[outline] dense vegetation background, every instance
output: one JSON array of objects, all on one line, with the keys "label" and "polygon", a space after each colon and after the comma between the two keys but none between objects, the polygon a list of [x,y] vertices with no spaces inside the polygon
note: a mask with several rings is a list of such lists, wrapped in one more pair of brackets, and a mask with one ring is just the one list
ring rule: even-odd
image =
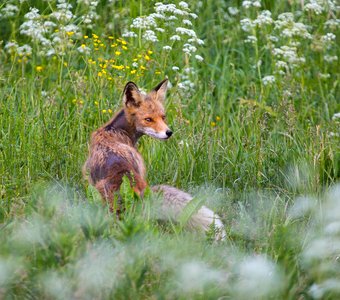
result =
[{"label": "dense vegetation background", "polygon": [[[339,255],[340,251],[340,187],[337,183],[340,177],[339,8],[336,1],[324,0],[296,1],[179,1],[160,3],[153,1],[43,1],[7,0],[0,4],[0,298],[49,298],[53,299],[92,298],[215,299],[221,297],[238,299],[301,299],[336,299],[340,293]],[[182,225],[157,222],[154,196],[147,196],[142,207],[125,189],[126,201],[131,203],[122,221],[118,221],[103,207],[96,191],[82,179],[81,168],[86,159],[90,133],[110,118],[121,105],[121,93],[126,81],[134,81],[147,92],[166,77],[171,81],[166,104],[169,123],[174,131],[173,137],[165,143],[145,137],[140,140],[139,148],[145,160],[150,184],[166,183],[191,192],[220,214],[228,232],[227,241],[216,244],[208,237],[187,231]]]}]

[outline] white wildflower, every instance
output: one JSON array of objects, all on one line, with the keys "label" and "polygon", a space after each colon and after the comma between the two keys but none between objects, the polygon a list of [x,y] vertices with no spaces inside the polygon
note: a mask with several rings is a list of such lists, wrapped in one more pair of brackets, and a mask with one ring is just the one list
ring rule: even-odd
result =
[{"label": "white wildflower", "polygon": [[253,1],[244,1],[242,2],[242,6],[247,9],[253,6],[254,7],[261,7],[261,5],[260,1],[256,1],[252,0]]},{"label": "white wildflower", "polygon": [[138,68],[139,66],[140,65],[136,62],[133,62],[132,65],[134,68]]},{"label": "white wildflower", "polygon": [[177,27],[175,31],[180,34],[183,35],[187,35],[191,37],[195,38],[197,37],[195,31],[193,30],[181,27]]},{"label": "white wildflower", "polygon": [[201,62],[205,59],[203,57],[199,55],[195,55],[195,58],[200,62]]},{"label": "white wildflower", "polygon": [[324,24],[324,27],[327,28],[333,29],[333,30],[337,29],[340,25],[340,19],[331,19],[327,20]]},{"label": "white wildflower", "polygon": [[188,9],[189,7],[188,3],[187,3],[183,1],[181,1],[181,3],[180,1],[178,5],[183,9]]},{"label": "white wildflower", "polygon": [[279,38],[278,40],[278,37],[271,35],[267,37],[269,38],[268,39],[273,42],[278,42]]},{"label": "white wildflower", "polygon": [[135,32],[129,31],[122,34],[123,37],[132,37],[133,38],[138,36]]},{"label": "white wildflower", "polygon": [[176,66],[173,66],[172,69],[174,71],[178,71],[180,68]]},{"label": "white wildflower", "polygon": [[252,35],[251,36],[247,36],[247,37],[244,41],[245,43],[249,43],[254,44],[257,42],[257,37]]},{"label": "white wildflower", "polygon": [[24,18],[28,20],[32,20],[39,19],[40,17],[39,10],[35,8],[30,7],[30,11],[24,15]]},{"label": "white wildflower", "polygon": [[190,13],[190,16],[194,19],[198,18],[198,15],[194,13]]},{"label": "white wildflower", "polygon": [[332,76],[328,73],[319,73],[319,75],[320,79],[325,80],[330,78]]},{"label": "white wildflower", "polygon": [[332,120],[335,120],[340,119],[340,111],[339,113],[335,113],[332,117]]},{"label": "white wildflower", "polygon": [[327,63],[332,63],[337,61],[338,60],[338,56],[334,55],[335,56],[326,55],[325,54],[324,59]]},{"label": "white wildflower", "polygon": [[32,47],[28,45],[24,45],[22,46],[17,48],[17,52],[19,56],[27,56],[32,54]]},{"label": "white wildflower", "polygon": [[230,15],[234,16],[238,14],[239,12],[238,8],[236,7],[228,7],[228,11]]},{"label": "white wildflower", "polygon": [[183,52],[189,55],[191,55],[191,53],[193,53],[197,51],[197,48],[194,46],[190,44],[187,43],[183,45]]},{"label": "white wildflower", "polygon": [[159,40],[158,39],[154,31],[150,30],[146,30],[144,34],[143,33],[143,38],[147,41],[155,42]]},{"label": "white wildflower", "polygon": [[54,22],[49,21],[45,21],[43,24],[43,26],[49,28],[53,28],[57,26]]},{"label": "white wildflower", "polygon": [[178,40],[177,41],[181,40],[181,37],[178,35],[174,35],[170,37],[170,40],[174,41]]},{"label": "white wildflower", "polygon": [[266,87],[266,85],[270,85],[274,83],[275,81],[275,77],[271,75],[267,76],[266,76],[262,78],[262,82]]},{"label": "white wildflower", "polygon": [[240,22],[242,30],[248,32],[252,30],[252,29],[255,25],[252,20],[248,19],[250,18],[244,18],[246,19],[242,19]]},{"label": "white wildflower", "polygon": [[19,8],[16,6],[9,3],[7,5],[0,10],[0,19],[3,18],[3,19],[8,18],[14,17],[19,11]]},{"label": "white wildflower", "polygon": [[304,8],[305,11],[308,11],[313,12],[318,15],[322,13],[323,11],[323,7],[316,1],[318,0],[310,0],[310,3],[307,3]]},{"label": "white wildflower", "polygon": [[163,50],[167,51],[171,51],[172,49],[172,47],[167,45],[165,46],[163,46]]},{"label": "white wildflower", "polygon": [[251,7],[252,2],[250,1],[243,1],[242,4],[242,6],[246,8],[247,9]]},{"label": "white wildflower", "polygon": [[130,26],[131,28],[142,29],[149,29],[149,28],[157,26],[157,25],[154,18],[150,16],[145,16],[147,17],[138,17],[134,19],[131,26]]},{"label": "white wildflower", "polygon": [[179,19],[175,16],[173,15],[172,15],[168,17],[167,20],[170,21],[174,21]]},{"label": "white wildflower", "polygon": [[156,18],[157,20],[157,18],[160,19],[165,19],[166,18],[164,14],[158,13],[151,13],[149,16],[154,19]]},{"label": "white wildflower", "polygon": [[165,29],[158,27],[154,29],[157,31],[163,33],[165,32]]},{"label": "white wildflower", "polygon": [[257,18],[252,22],[260,27],[263,25],[269,25],[273,23],[273,19],[271,17],[271,12],[267,10],[263,10],[265,11],[261,11]]},{"label": "white wildflower", "polygon": [[7,42],[4,48],[7,52],[11,54],[15,54],[17,51],[18,46],[17,42],[13,41],[14,42]]},{"label": "white wildflower", "polygon": [[192,26],[192,22],[190,20],[186,19],[184,19],[183,22],[183,24],[187,25]]},{"label": "white wildflower", "polygon": [[77,48],[77,50],[79,53],[86,54],[90,54],[91,49],[88,47],[84,45],[81,45],[81,46]]},{"label": "white wildflower", "polygon": [[57,3],[57,8],[61,10],[67,10],[72,9],[72,5],[68,3],[62,2],[64,3],[60,3],[60,0],[58,5]]},{"label": "white wildflower", "polygon": [[336,35],[332,33],[327,33],[327,34],[322,36],[321,39],[323,42],[328,43],[334,41],[336,39]]},{"label": "white wildflower", "polygon": [[274,48],[272,51],[273,55],[277,57],[277,58],[281,58],[284,61],[290,64],[288,65],[293,68],[299,65],[299,64],[303,64],[305,62],[305,58],[297,55],[297,51],[296,47],[284,46],[283,46],[279,48]]}]

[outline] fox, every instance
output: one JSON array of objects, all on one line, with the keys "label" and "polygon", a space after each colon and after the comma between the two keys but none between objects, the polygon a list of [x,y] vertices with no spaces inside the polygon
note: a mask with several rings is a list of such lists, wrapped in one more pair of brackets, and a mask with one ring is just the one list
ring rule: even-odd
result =
[{"label": "fox", "polygon": [[[129,178],[130,184],[136,194],[142,198],[145,190],[148,185],[146,178],[146,170],[143,158],[137,148],[137,142],[144,135],[161,140],[167,140],[172,136],[173,132],[167,124],[164,103],[168,86],[168,79],[164,79],[148,93],[143,93],[134,82],[128,82],[125,86],[122,97],[123,108],[119,111],[106,123],[101,127],[92,133],[90,142],[89,155],[83,167],[83,174],[88,180],[99,192],[104,202],[109,204],[110,211],[115,212],[119,216],[122,208],[114,201],[116,192],[118,194],[124,175]],[[165,185],[159,185],[151,188],[152,191],[162,193],[164,198],[163,204],[170,209],[178,206],[178,210],[182,210],[185,205],[192,199],[192,196],[175,188]],[[205,208],[197,213],[201,218],[200,226],[203,230],[207,231],[207,224],[219,224],[219,227],[223,226],[218,216],[207,208]]]}]

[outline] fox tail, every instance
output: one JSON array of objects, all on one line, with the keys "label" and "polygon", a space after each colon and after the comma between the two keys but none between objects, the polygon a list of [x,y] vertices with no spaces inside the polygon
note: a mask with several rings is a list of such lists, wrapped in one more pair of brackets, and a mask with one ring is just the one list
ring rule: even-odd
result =
[{"label": "fox tail", "polygon": [[[207,232],[213,229],[214,235],[215,240],[225,240],[226,234],[224,226],[219,216],[214,212],[205,206],[201,206],[196,212],[196,206],[195,199],[191,195],[176,188],[170,186],[164,185],[159,185],[151,187],[152,191],[157,192],[162,194],[163,201],[161,207],[161,214],[166,217],[169,217],[177,222],[182,217],[184,213],[188,211],[189,218],[186,223],[189,228],[203,231]],[[192,211],[193,208],[195,211]]]}]

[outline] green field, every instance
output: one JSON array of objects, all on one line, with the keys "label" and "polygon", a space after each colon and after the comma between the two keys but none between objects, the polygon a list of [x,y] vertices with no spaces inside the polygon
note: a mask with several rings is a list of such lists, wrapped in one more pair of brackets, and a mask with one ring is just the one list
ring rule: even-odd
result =
[{"label": "green field", "polygon": [[[2,0],[0,4],[0,299],[339,299],[340,295],[340,57],[340,5],[333,0],[279,1],[199,1],[158,3],[154,1],[84,0]],[[165,143],[148,137],[141,138],[138,147],[144,158],[150,184],[168,184],[189,192],[220,215],[227,232],[227,240],[213,243],[212,236],[189,231],[184,224],[157,220],[156,197],[150,194],[142,200],[134,198],[125,184],[123,192],[127,210],[119,222],[102,203],[96,190],[83,179],[81,169],[87,157],[90,134],[108,120],[122,105],[121,92],[129,80],[147,92],[167,76],[170,82],[166,103],[168,122],[175,134]]]}]

